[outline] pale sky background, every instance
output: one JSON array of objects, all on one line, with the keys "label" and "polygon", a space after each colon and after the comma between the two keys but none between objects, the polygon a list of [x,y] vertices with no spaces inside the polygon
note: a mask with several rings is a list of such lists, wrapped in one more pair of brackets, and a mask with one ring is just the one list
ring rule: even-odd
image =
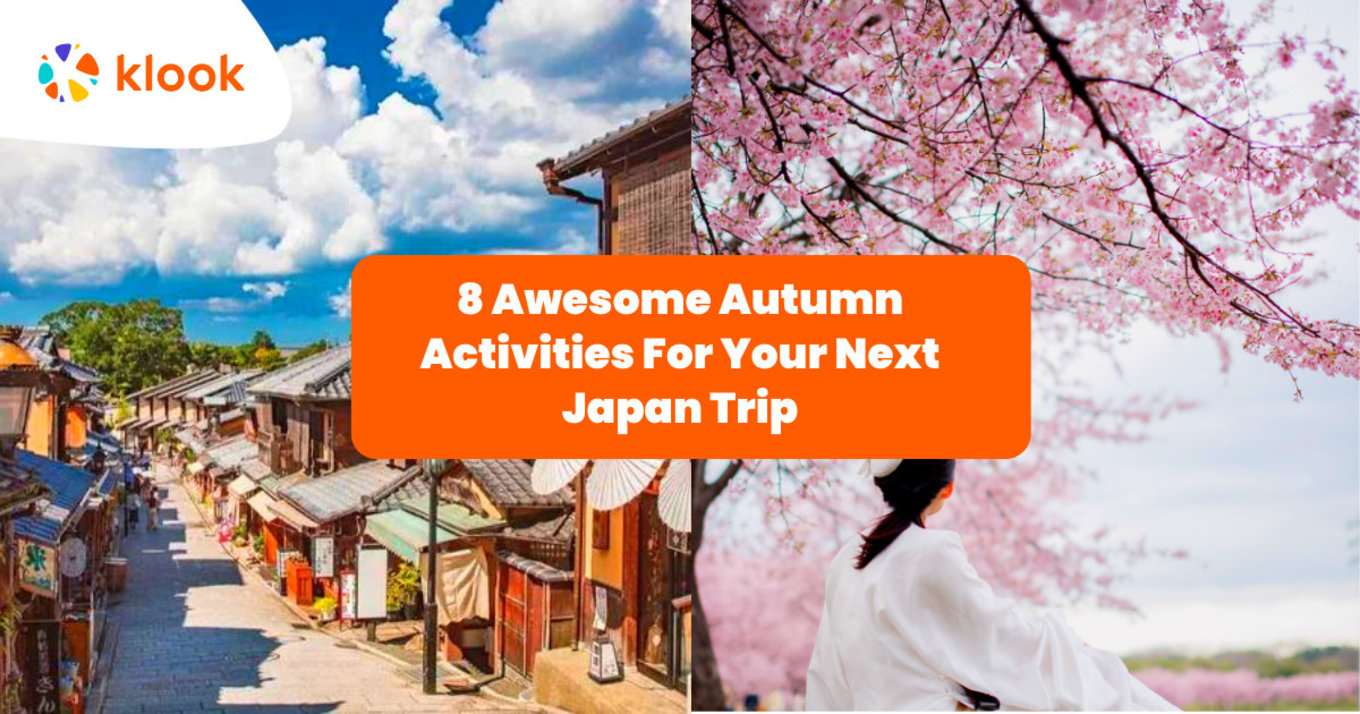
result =
[{"label": "pale sky background", "polygon": [[[1143,609],[1141,618],[1087,608],[1069,612],[1069,619],[1090,643],[1127,653],[1161,646],[1206,652],[1229,647],[1360,644],[1360,571],[1355,564],[1355,522],[1360,516],[1360,389],[1354,381],[1301,374],[1302,401],[1294,402],[1291,380],[1279,369],[1238,351],[1227,374],[1220,373],[1218,350],[1209,339],[1174,339],[1153,328],[1141,327],[1116,354],[1122,374],[1095,358],[1077,368],[1097,387],[1096,397],[1148,393],[1196,401],[1199,408],[1174,415],[1151,428],[1149,441],[1137,444],[1101,444],[1082,452],[1083,460],[1101,473],[1098,481],[1089,485],[1080,506],[1083,519],[1120,523],[1124,532],[1147,534],[1150,545],[1188,549],[1191,557],[1183,561],[1153,561],[1132,571],[1123,592]],[[1360,273],[1357,224],[1334,211],[1310,226],[1323,235],[1313,245],[1330,275],[1326,281],[1291,294],[1288,303],[1313,316],[1360,322]],[[1346,66],[1353,83],[1360,74],[1360,3],[1317,0],[1286,0],[1277,7],[1276,32],[1299,31],[1311,40],[1327,37],[1347,51]],[[1281,85],[1281,100],[1316,92],[1315,77],[1298,76]],[[1229,2],[1236,18],[1252,3]]]}]

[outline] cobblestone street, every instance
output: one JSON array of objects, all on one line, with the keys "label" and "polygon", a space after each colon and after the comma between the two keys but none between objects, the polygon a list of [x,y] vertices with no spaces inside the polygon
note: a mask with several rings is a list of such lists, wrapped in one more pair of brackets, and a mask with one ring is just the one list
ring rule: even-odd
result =
[{"label": "cobblestone street", "polygon": [[484,696],[425,696],[409,678],[412,672],[311,629],[251,576],[246,576],[215,541],[177,479],[158,473],[162,493],[167,494],[158,531],[146,532],[144,514],[142,529],[122,541],[123,554],[130,560],[128,588],[109,614],[120,630],[104,711],[111,712],[250,711],[326,712],[333,711],[468,711],[523,710],[527,707]]}]

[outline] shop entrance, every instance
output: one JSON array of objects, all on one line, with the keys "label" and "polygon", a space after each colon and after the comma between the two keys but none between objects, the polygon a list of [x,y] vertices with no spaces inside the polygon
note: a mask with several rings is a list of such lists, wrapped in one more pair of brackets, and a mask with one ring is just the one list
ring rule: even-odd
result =
[{"label": "shop entrance", "polygon": [[688,557],[685,538],[684,534],[672,532],[659,518],[656,493],[646,492],[640,496],[638,505],[639,523],[638,537],[640,554],[637,665],[640,671],[669,686],[684,688],[686,674],[682,653],[684,645],[676,633],[684,633],[673,601],[689,593]]}]

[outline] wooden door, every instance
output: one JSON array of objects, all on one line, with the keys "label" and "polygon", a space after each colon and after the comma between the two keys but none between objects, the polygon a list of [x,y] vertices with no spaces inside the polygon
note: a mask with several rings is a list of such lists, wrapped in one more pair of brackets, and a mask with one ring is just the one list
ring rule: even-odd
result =
[{"label": "wooden door", "polygon": [[528,590],[525,573],[502,564],[501,591],[501,651],[505,664],[526,675],[529,673],[526,636],[528,613],[526,602]]}]

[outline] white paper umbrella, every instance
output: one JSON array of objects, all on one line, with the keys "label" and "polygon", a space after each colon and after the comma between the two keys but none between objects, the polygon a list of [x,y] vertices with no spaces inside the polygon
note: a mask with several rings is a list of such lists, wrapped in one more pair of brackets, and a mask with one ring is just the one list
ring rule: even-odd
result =
[{"label": "white paper umbrella", "polygon": [[587,460],[583,459],[537,459],[534,464],[531,473],[531,486],[535,493],[545,495],[555,492],[570,483],[583,469]]},{"label": "white paper umbrella", "polygon": [[663,463],[664,459],[596,459],[594,463],[591,475],[587,478],[586,491],[590,504],[595,508],[601,510],[611,510],[627,503],[643,491],[653,479]]},{"label": "white paper umbrella", "polygon": [[692,478],[691,461],[687,459],[671,459],[667,471],[661,482],[658,503],[658,508],[662,521],[673,530],[686,533],[691,532],[691,492]]}]

